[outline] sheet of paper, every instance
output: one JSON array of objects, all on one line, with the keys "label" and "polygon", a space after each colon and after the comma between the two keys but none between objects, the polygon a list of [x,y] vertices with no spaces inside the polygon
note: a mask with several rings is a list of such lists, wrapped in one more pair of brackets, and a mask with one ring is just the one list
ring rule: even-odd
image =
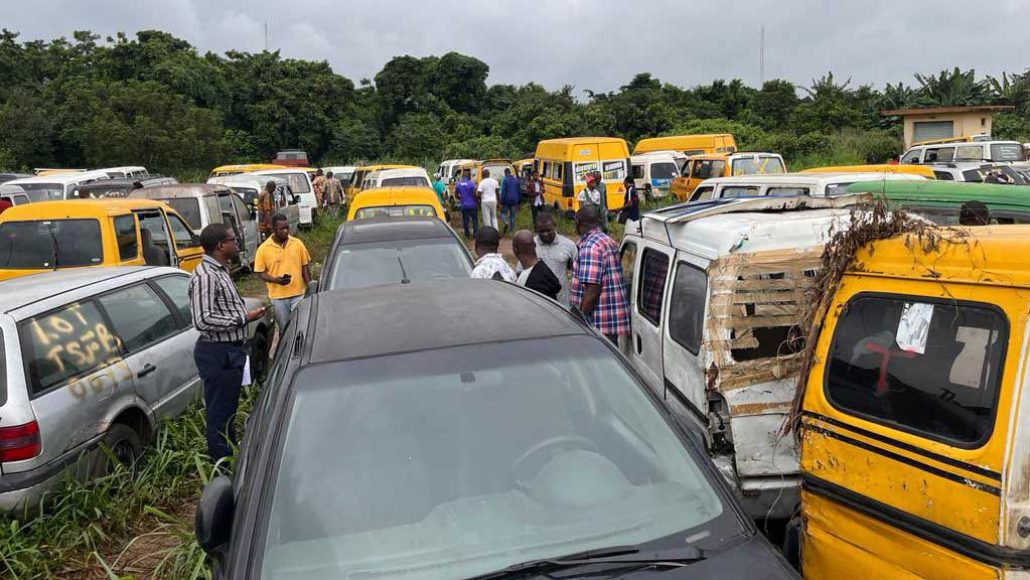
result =
[{"label": "sheet of paper", "polygon": [[250,359],[247,355],[243,372],[242,386],[248,386],[252,384]]},{"label": "sheet of paper", "polygon": [[908,303],[905,307],[898,325],[896,336],[896,341],[900,349],[919,354],[924,354],[930,325],[934,309],[933,304],[921,303]]}]

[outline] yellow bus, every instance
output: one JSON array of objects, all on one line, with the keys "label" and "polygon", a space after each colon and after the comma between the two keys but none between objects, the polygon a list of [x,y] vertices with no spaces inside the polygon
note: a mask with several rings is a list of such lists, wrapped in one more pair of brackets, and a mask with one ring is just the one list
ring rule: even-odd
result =
[{"label": "yellow bus", "polygon": [[585,186],[585,179],[587,175],[596,171],[601,173],[607,195],[607,207],[610,211],[623,207],[625,188],[624,182],[629,168],[629,152],[625,141],[621,138],[605,137],[580,137],[544,140],[539,142],[534,156],[536,169],[544,183],[544,201],[559,211],[573,212],[578,210],[578,194]]},{"label": "yellow bus", "polygon": [[633,155],[637,155],[655,151],[676,151],[689,156],[701,154],[726,153],[732,153],[738,151],[733,134],[701,134],[699,135],[683,135],[659,137],[641,139],[634,148]]}]

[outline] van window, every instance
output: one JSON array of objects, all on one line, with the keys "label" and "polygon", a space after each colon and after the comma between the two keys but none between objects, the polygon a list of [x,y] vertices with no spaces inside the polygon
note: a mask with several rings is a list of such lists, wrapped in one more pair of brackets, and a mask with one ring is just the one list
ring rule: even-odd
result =
[{"label": "van window", "polygon": [[[771,196],[785,196],[810,195],[810,189],[806,187],[793,186],[795,187],[769,187],[766,192],[766,195]],[[842,194],[846,189],[848,184],[837,184],[835,185],[842,190],[837,193]],[[830,195],[828,190],[827,195]]]},{"label": "van window", "polygon": [[282,174],[269,174],[272,176],[281,178],[286,180],[291,189],[297,194],[311,193],[306,176],[301,173],[284,173]]},{"label": "van window", "polygon": [[714,186],[705,186],[696,188],[694,192],[690,197],[689,201],[693,201],[704,200],[710,199],[714,189]]},{"label": "van window", "polygon": [[102,240],[99,220],[93,219],[68,219],[70,220],[24,221],[0,223],[0,269],[50,269],[97,265],[103,262]]},{"label": "van window", "polygon": [[620,251],[621,264],[624,275],[624,282],[627,292],[626,296],[631,296],[629,290],[631,289],[635,279],[635,265],[637,253],[637,247],[635,243],[631,242],[625,243]]},{"label": "van window", "polygon": [[129,354],[139,352],[148,346],[178,332],[179,326],[172,313],[151,287],[145,284],[139,284],[99,297],[98,299]]},{"label": "van window", "polygon": [[644,178],[644,166],[641,164],[633,164],[631,167],[632,175],[633,179],[638,180]]},{"label": "van window", "polygon": [[760,191],[760,186],[725,186],[720,193],[720,198],[735,198],[745,196],[758,196]]},{"label": "van window", "polygon": [[181,327],[187,327],[191,326],[191,314],[188,295],[188,287],[189,279],[187,276],[174,275],[158,278],[152,281],[172,302],[179,315]]},{"label": "van window", "polygon": [[1007,322],[1002,313],[991,306],[960,301],[866,295],[859,295],[848,303],[836,327],[830,353],[825,388],[827,397],[835,407],[868,420],[965,446],[973,446],[985,441],[992,429],[1004,355],[1007,343]]},{"label": "van window", "polygon": [[580,162],[574,164],[573,168],[576,183],[585,183],[586,175],[598,171],[599,166],[597,162]]},{"label": "van window", "polygon": [[698,353],[702,339],[708,280],[705,271],[693,265],[680,261],[677,266],[670,302],[668,329],[671,338],[694,355]]},{"label": "van window", "polygon": [[132,260],[137,258],[139,254],[135,217],[131,215],[119,216],[114,219],[114,226],[116,239],[119,250],[119,257],[120,261]]},{"label": "van window", "polygon": [[[241,222],[250,220],[250,212],[239,195],[233,194],[230,197],[235,214]],[[173,224],[173,235],[175,232],[175,228]]]},{"label": "van window", "polygon": [[384,179],[379,187],[430,187],[430,185],[424,177],[418,176],[412,176],[410,177],[396,177]]},{"label": "van window", "polygon": [[661,319],[662,307],[669,266],[669,256],[653,249],[646,248],[643,253],[641,265],[642,270],[637,309],[640,314],[655,325],[659,324]]},{"label": "van window", "polygon": [[54,183],[24,183],[22,184],[7,184],[0,187],[0,192],[7,194],[16,193],[25,193],[34,202],[58,200],[64,199],[64,186]]},{"label": "van window", "polygon": [[679,175],[678,166],[674,163],[664,162],[662,163],[655,163],[651,165],[651,179],[672,179]]},{"label": "van window", "polygon": [[1004,161],[1009,162],[1020,161],[1024,161],[1024,155],[1021,144],[1015,143],[1003,143],[1001,144],[992,144],[990,147],[991,152],[990,159],[993,161]]},{"label": "van window", "polygon": [[934,171],[935,178],[938,180],[954,181],[954,177],[950,172],[942,171]]},{"label": "van window", "polygon": [[73,304],[28,320],[20,326],[21,342],[26,351],[32,394],[36,395],[101,366],[116,362],[122,356],[122,346],[119,337],[109,329],[99,309],[93,301]]},{"label": "van window", "polygon": [[979,145],[968,145],[964,146],[958,146],[955,155],[955,160],[979,160],[983,159],[983,146]]},{"label": "van window", "polygon": [[955,151],[955,147],[940,147],[936,148],[927,148],[924,157],[924,163],[943,162],[949,162],[953,160]]},{"label": "van window", "polygon": [[200,210],[199,199],[190,197],[192,198],[173,198],[160,200],[169,205],[184,217],[192,229],[199,230],[203,228]]},{"label": "van window", "polygon": [[602,179],[608,181],[612,181],[616,180],[620,181],[624,180],[627,174],[626,161],[621,159],[619,160],[602,161]]},{"label": "van window", "polygon": [[184,249],[196,246],[200,244],[195,235],[189,227],[179,216],[172,214],[167,214],[167,216],[174,240],[177,249]]},{"label": "van window", "polygon": [[903,164],[910,163],[919,163],[920,150],[916,149],[908,152],[901,158],[899,162]]},{"label": "van window", "polygon": [[785,168],[781,160],[777,157],[758,157],[756,158],[742,158],[733,160],[732,169],[732,175],[773,174],[781,174],[785,172]]},{"label": "van window", "polygon": [[552,163],[548,161],[544,161],[542,164],[541,176],[545,178],[552,178],[551,173],[551,169]]}]

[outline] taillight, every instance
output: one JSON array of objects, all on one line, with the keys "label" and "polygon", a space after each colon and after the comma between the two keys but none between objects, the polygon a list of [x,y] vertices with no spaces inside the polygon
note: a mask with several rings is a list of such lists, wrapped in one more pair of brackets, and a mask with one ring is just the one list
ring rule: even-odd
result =
[{"label": "taillight", "polygon": [[38,424],[35,420],[26,424],[16,426],[0,428],[0,462],[9,462],[29,459],[38,455],[41,451],[41,441]]}]

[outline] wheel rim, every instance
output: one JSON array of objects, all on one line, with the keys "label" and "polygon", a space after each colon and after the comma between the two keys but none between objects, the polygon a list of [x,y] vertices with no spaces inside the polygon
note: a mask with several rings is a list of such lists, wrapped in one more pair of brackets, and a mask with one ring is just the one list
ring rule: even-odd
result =
[{"label": "wheel rim", "polygon": [[127,440],[124,440],[117,442],[111,450],[112,454],[116,460],[124,465],[131,465],[131,464],[135,457],[135,450],[132,444]]}]

